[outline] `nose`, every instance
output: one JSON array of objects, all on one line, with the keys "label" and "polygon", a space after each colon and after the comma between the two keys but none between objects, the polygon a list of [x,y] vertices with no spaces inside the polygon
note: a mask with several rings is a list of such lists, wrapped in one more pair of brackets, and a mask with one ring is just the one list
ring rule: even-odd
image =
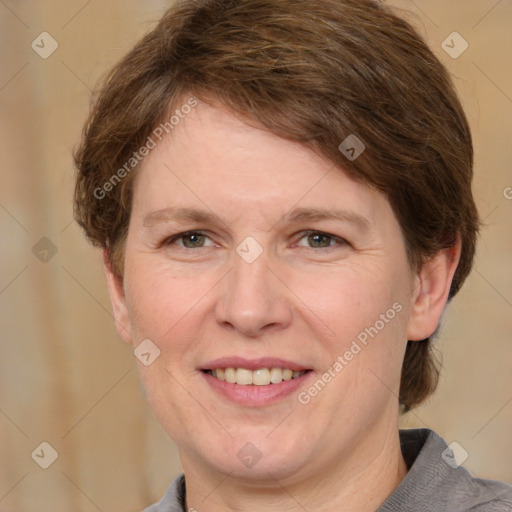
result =
[{"label": "nose", "polygon": [[254,262],[248,263],[235,252],[233,257],[234,265],[233,270],[227,274],[221,289],[221,295],[216,306],[216,318],[218,323],[224,327],[238,332],[249,337],[259,337],[268,332],[285,328],[289,326],[292,320],[293,312],[290,292],[283,280],[279,278],[277,269],[271,269],[264,251]]}]

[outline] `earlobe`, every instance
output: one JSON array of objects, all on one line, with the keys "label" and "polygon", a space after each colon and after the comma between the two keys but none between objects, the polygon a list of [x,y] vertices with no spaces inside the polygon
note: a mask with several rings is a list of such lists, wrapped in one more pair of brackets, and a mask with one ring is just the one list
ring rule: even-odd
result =
[{"label": "earlobe", "polygon": [[106,248],[103,252],[103,266],[106,278],[111,301],[112,308],[116,329],[118,333],[125,342],[131,345],[132,341],[130,318],[128,312],[124,287],[122,277],[116,274],[113,270],[110,263],[108,250]]},{"label": "earlobe", "polygon": [[415,287],[411,294],[412,298],[412,306],[407,335],[407,340],[417,341],[426,339],[433,334],[438,325],[448,299],[451,284],[460,258],[461,244],[460,237],[458,237],[455,246],[442,250],[430,260],[425,263],[415,279]]}]

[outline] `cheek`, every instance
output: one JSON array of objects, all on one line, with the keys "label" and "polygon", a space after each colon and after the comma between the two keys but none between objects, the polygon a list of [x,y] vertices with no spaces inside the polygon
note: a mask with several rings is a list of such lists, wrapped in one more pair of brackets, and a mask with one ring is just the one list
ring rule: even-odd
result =
[{"label": "cheek", "polygon": [[[327,268],[323,271],[307,276],[297,274],[291,287],[297,290],[297,294],[304,304],[304,308],[308,308],[323,322],[325,329],[330,335],[334,343],[344,344],[380,320],[382,314],[385,314],[391,309],[385,320],[394,320],[396,311],[392,309],[394,303],[398,302],[402,305],[403,298],[402,285],[397,275],[384,265],[352,264],[337,268]],[[379,321],[378,327],[382,326]]]},{"label": "cheek", "polygon": [[[389,264],[353,265],[326,271],[324,280],[318,275],[313,279],[294,283],[301,290],[297,294],[322,322],[316,321],[318,328],[315,333],[317,348],[321,350],[326,372],[330,368],[334,376],[331,391],[320,399],[331,408],[343,405],[343,409],[357,411],[372,408],[375,403],[385,404],[398,393],[402,363],[406,342],[406,332],[408,309],[405,273],[392,269],[399,268],[398,261],[396,267]],[[339,414],[345,414],[340,409]]]},{"label": "cheek", "polygon": [[[135,340],[139,341],[148,338],[157,344],[166,357],[180,358],[185,351],[193,348],[198,341],[194,337],[194,333],[201,323],[198,316],[204,308],[206,296],[215,284],[214,276],[204,272],[180,272],[156,261],[148,254],[126,262],[126,279],[127,285],[126,294],[132,329],[136,336]],[[172,345],[172,350],[167,349]]]},{"label": "cheek", "polygon": [[[377,329],[384,334],[399,333],[403,326],[398,317],[404,317],[403,313],[389,320],[388,312],[397,301],[405,308],[407,284],[405,280],[406,255],[393,254],[394,259],[368,254],[337,265],[300,265],[296,267],[281,267],[278,273],[285,286],[280,290],[272,290],[276,300],[286,300],[295,312],[292,329],[306,323],[313,336],[321,344],[325,344],[330,355],[343,353],[353,340],[377,324]],[[127,251],[125,266],[126,295],[135,343],[149,338],[163,348],[172,343],[175,355],[199,343],[200,324],[215,322],[215,304],[222,299],[219,290],[223,288],[220,281],[225,270],[200,268],[194,269],[191,263],[183,264],[181,268],[151,254]],[[385,315],[385,329],[379,329],[382,324],[381,315]]]},{"label": "cheek", "polygon": [[[329,380],[326,393],[320,392],[316,399],[317,406],[349,423],[358,421],[368,426],[384,413],[388,405],[395,402],[399,391],[401,369],[406,342],[406,331],[408,308],[405,298],[405,282],[400,280],[400,274],[382,268],[352,267],[341,272],[329,271],[325,288],[319,287],[318,280],[313,280],[302,287],[301,297],[322,321],[315,321],[318,328],[314,333],[317,350],[321,349],[325,375]],[[303,391],[313,397],[317,391],[310,388]]]}]

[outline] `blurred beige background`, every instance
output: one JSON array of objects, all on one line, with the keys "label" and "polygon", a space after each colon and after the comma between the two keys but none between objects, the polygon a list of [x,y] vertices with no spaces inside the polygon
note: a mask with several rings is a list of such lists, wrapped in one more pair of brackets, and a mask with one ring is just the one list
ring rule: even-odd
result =
[{"label": "blurred beige background", "polygon": [[[1,512],[138,511],[161,497],[173,477],[181,470],[175,445],[168,439],[146,405],[138,381],[135,357],[115,333],[98,252],[87,245],[72,217],[71,198],[74,173],[70,156],[88,111],[90,92],[99,77],[160,17],[170,2],[161,0],[62,1],[0,0],[0,135],[1,145],[0,230],[1,234],[0,297],[0,508]],[[510,253],[512,249],[512,85],[511,81],[512,3],[508,0],[395,0],[391,3],[404,10],[453,74],[473,129],[476,153],[474,189],[479,210],[487,225],[482,235],[474,272],[446,312],[438,346],[443,354],[444,367],[440,387],[429,403],[402,419],[404,427],[430,427],[449,442],[456,441],[470,454],[463,466],[478,476],[512,481],[512,277]],[[470,44],[467,50],[455,60],[442,49],[442,42],[455,30]],[[57,451],[59,458],[47,469],[40,468],[30,455],[45,441]],[[51,49],[49,36],[43,48],[38,35],[47,31],[58,44],[58,49],[45,60],[30,46],[33,40],[40,54]]]}]

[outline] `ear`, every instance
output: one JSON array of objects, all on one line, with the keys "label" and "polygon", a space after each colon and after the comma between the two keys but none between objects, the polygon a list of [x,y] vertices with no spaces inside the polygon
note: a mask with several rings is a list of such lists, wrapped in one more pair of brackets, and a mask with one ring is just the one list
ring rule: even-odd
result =
[{"label": "ear", "polygon": [[460,237],[458,235],[456,244],[452,247],[442,250],[430,260],[425,263],[415,278],[415,287],[412,293],[412,309],[408,327],[407,340],[418,341],[426,339],[433,334],[438,325],[447,301],[452,280],[460,259],[461,245]]},{"label": "ear", "polygon": [[123,278],[115,273],[110,264],[108,249],[103,250],[103,266],[107,281],[112,307],[115,324],[117,332],[126,343],[131,345],[133,343],[130,319],[126,302],[125,292],[123,282]]}]

